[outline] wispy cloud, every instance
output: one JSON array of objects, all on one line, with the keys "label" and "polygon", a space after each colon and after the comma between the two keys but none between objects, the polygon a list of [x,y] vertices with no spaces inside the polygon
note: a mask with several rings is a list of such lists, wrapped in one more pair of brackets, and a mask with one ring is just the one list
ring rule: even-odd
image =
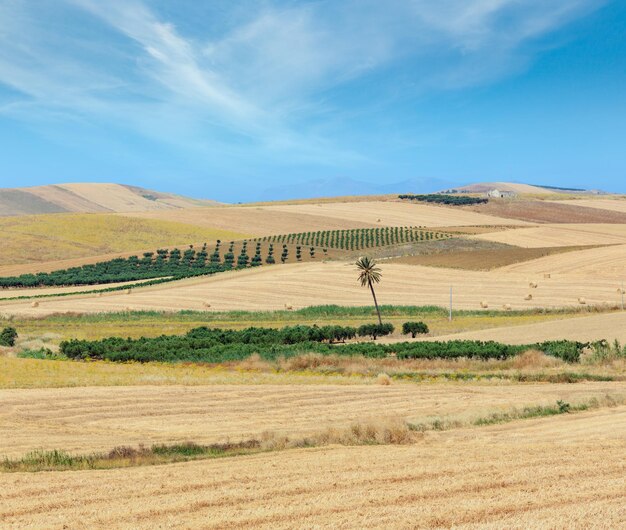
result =
[{"label": "wispy cloud", "polygon": [[[238,23],[221,34],[190,35],[146,0],[68,0],[45,6],[0,0],[0,82],[15,92],[0,103],[0,112],[24,120],[63,116],[75,119],[114,121],[144,136],[198,150],[217,145],[232,148],[235,153],[244,148],[285,153],[292,159],[326,161],[366,158],[324,136],[313,123],[326,113],[340,109],[332,90],[379,75],[372,98],[411,97],[429,90],[456,89],[497,79],[518,69],[532,59],[533,51],[528,44],[605,3],[599,0],[441,0],[437,2],[426,0],[359,0],[303,2],[252,2],[247,17],[238,16]],[[400,80],[381,75],[390,68],[401,72]],[[66,15],[75,18],[76,26],[62,24]],[[92,24],[97,31],[78,30],[80,24]],[[224,17],[225,3],[212,15]],[[180,1],[180,9],[184,14],[185,2]]]}]

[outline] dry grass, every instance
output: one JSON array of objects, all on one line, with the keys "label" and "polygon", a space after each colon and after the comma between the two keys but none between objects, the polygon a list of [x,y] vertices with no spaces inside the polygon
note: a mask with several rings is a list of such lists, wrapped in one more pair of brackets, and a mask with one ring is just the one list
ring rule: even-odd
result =
[{"label": "dry grass", "polygon": [[[328,428],[345,428],[356,422],[365,423],[396,420],[419,424],[439,419],[450,421],[466,421],[518,407],[553,404],[558,400],[578,403],[609,394],[619,395],[624,392],[624,384],[619,382],[572,384],[443,384],[421,385],[396,382],[391,385],[378,385],[372,377],[370,384],[341,385],[333,384],[301,385],[297,377],[291,376],[293,384],[215,384],[200,386],[163,386],[42,388],[0,390],[0,399],[3,405],[0,415],[0,455],[20,456],[37,449],[47,450],[60,449],[76,454],[110,450],[114,446],[162,443],[178,443],[191,440],[202,444],[232,442],[256,438],[265,430],[290,437],[304,437]],[[255,381],[248,375],[244,374],[240,380]],[[258,381],[271,380],[258,373]]]},{"label": "dry grass", "polygon": [[52,214],[51,215],[25,216],[0,218],[0,243],[3,249],[3,265],[7,265],[86,257],[118,252],[132,252],[142,249],[155,249],[162,246],[186,245],[197,241],[213,241],[217,239],[239,239],[246,236],[236,231],[206,228],[165,220],[145,220],[132,217],[102,214]]},{"label": "dry grass", "polygon": [[161,466],[102,471],[41,473],[36,475],[13,474],[5,476],[0,513],[4,528],[61,528],[65,525],[80,528],[150,528],[183,525],[188,528],[292,528],[295,520],[302,527],[415,528],[576,528],[593,527],[618,528],[626,525],[626,514],[623,510],[626,438],[626,407],[499,425],[487,428],[425,433],[422,441],[409,445],[316,448]]},{"label": "dry grass", "polygon": [[[96,386],[171,385],[185,385],[190,386],[220,384],[275,384],[363,384],[369,380],[363,377],[353,378],[336,374],[292,373],[277,373],[268,369],[265,373],[248,371],[243,366],[238,370],[230,370],[223,367],[214,367],[196,364],[161,364],[157,363],[137,364],[121,364],[102,362],[90,362],[86,363],[57,360],[43,360],[23,358],[3,357],[2,352],[11,353],[11,349],[0,347],[0,389],[76,387]],[[50,346],[49,342],[39,341],[23,344],[37,349]]]}]

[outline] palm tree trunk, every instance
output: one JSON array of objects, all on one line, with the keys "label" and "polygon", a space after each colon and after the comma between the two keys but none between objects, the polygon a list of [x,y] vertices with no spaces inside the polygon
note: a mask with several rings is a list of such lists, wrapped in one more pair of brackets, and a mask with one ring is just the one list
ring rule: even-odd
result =
[{"label": "palm tree trunk", "polygon": [[373,285],[371,281],[368,281],[369,286],[374,300],[375,306],[377,313],[380,326],[381,324],[382,326],[382,321],[380,312],[376,297],[374,290]]}]

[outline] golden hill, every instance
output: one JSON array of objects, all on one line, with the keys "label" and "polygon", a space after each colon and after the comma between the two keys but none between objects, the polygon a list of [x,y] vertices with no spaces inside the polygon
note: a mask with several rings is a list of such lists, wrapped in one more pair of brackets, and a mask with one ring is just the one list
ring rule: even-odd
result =
[{"label": "golden hill", "polygon": [[[158,247],[184,246],[193,243],[211,242],[217,239],[231,240],[244,238],[248,235],[233,231],[192,225],[161,219],[140,219],[132,217],[102,214],[70,214],[26,216],[0,218],[0,244],[4,250],[1,264],[5,273],[6,266],[30,263],[39,263],[107,255],[114,253],[133,253],[144,250],[153,250]],[[76,266],[80,263],[66,264],[64,266]],[[10,274],[17,274],[18,270],[13,270]]]},{"label": "golden hill", "polygon": [[34,214],[79,212],[80,213],[135,212],[161,210],[171,210],[216,205],[215,201],[198,200],[167,193],[163,193],[132,186],[116,184],[84,183],[49,185],[26,188],[0,189],[0,216],[14,216]]}]

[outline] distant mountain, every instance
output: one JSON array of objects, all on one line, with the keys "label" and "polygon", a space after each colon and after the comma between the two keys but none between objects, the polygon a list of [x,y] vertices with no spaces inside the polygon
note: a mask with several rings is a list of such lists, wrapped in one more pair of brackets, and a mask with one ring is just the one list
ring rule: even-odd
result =
[{"label": "distant mountain", "polygon": [[357,180],[345,177],[318,179],[292,184],[267,188],[259,193],[259,200],[265,201],[345,196],[364,195],[378,195],[408,193],[431,193],[446,187],[455,186],[454,182],[438,179],[412,179],[389,183],[375,183]]},{"label": "distant mountain", "polygon": [[132,186],[116,184],[84,183],[75,183],[22,188],[0,189],[0,216],[10,216],[36,214],[74,212],[82,213],[131,212],[176,209],[217,205],[216,201],[198,200],[167,193],[163,193]]}]

